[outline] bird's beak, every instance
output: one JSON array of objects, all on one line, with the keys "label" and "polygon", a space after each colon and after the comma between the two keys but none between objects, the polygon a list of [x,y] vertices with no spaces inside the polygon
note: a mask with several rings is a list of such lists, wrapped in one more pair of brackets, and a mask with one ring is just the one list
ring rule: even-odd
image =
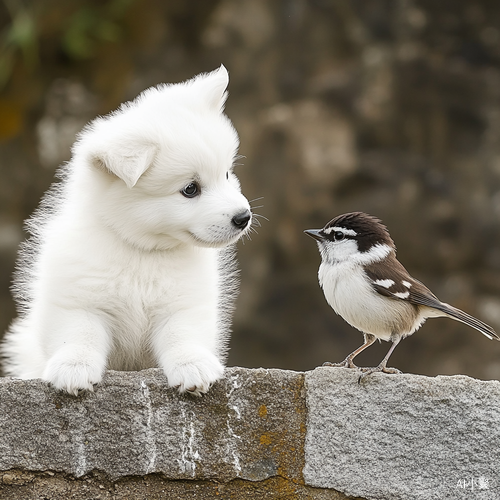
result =
[{"label": "bird's beak", "polygon": [[324,239],[324,238],[320,233],[321,230],[311,229],[309,230],[304,230],[304,233],[315,239],[319,241],[323,241]]}]

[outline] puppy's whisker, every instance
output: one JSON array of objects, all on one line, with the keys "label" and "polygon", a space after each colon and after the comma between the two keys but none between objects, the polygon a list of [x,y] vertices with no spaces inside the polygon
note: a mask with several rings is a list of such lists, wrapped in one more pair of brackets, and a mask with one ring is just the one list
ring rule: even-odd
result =
[{"label": "puppy's whisker", "polygon": [[250,204],[256,201],[258,201],[264,199],[264,197],[260,197],[253,199],[249,201]]},{"label": "puppy's whisker", "polygon": [[267,221],[268,221],[270,220],[266,217],[260,214],[255,213],[253,214],[256,218],[260,218],[263,219]]},{"label": "puppy's whisker", "polygon": [[249,233],[246,233],[241,239],[243,245],[245,245],[246,238],[247,239],[250,241],[251,241],[251,237],[250,237]]}]

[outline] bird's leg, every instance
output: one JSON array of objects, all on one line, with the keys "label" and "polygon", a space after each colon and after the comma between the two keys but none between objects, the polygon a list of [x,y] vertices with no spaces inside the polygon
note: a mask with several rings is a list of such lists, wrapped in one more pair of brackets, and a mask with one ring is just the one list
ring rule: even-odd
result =
[{"label": "bird's leg", "polygon": [[394,374],[401,373],[401,371],[395,368],[389,368],[386,366],[389,358],[394,350],[401,340],[401,337],[397,337],[393,342],[388,352],[381,362],[377,367],[371,368],[362,368],[363,372],[358,379],[358,383],[365,377],[370,374],[376,372],[381,372]]},{"label": "bird's leg", "polygon": [[346,357],[344,361],[340,363],[335,363],[327,362],[323,363],[323,366],[340,367],[355,368],[359,368],[353,363],[353,359],[360,353],[375,342],[376,338],[373,334],[364,333],[364,343],[358,348]]}]

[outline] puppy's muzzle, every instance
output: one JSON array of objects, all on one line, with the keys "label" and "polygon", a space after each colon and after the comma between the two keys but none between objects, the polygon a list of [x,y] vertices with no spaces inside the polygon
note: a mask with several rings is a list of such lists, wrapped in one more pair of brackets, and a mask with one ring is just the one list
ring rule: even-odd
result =
[{"label": "puppy's muzzle", "polygon": [[239,229],[242,230],[246,228],[251,218],[251,213],[249,210],[245,210],[245,211],[235,215],[232,219],[231,221],[234,226]]}]

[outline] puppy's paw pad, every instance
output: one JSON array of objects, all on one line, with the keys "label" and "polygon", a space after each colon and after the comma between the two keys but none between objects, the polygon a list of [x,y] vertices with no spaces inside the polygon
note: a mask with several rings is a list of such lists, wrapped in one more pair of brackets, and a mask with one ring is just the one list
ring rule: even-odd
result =
[{"label": "puppy's paw pad", "polygon": [[187,392],[195,396],[200,396],[208,391],[211,385],[216,381],[221,378],[224,368],[220,361],[211,353],[207,352],[206,355],[197,360],[192,360],[188,362],[171,364],[165,371],[170,386],[178,389],[181,394]]},{"label": "puppy's paw pad", "polygon": [[47,381],[57,389],[65,391],[76,396],[78,395],[79,390],[87,390],[93,392],[95,384],[98,384],[102,379],[104,369],[103,364],[91,356],[85,358],[75,355],[66,356],[62,353],[58,352],[48,362],[43,375],[43,379]]}]

